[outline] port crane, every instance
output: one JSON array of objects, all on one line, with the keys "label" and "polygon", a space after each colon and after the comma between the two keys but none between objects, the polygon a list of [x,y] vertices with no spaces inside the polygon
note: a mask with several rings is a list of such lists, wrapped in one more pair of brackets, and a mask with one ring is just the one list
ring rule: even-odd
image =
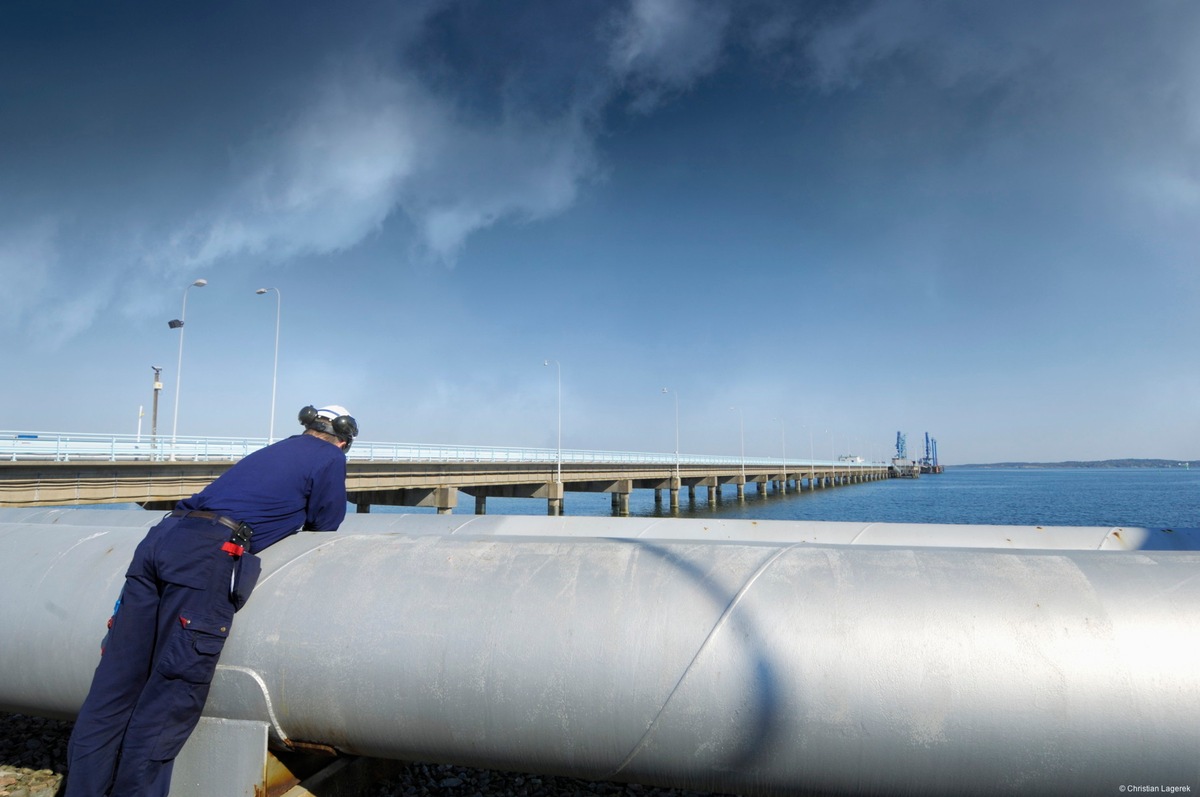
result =
[{"label": "port crane", "polygon": [[943,469],[938,462],[937,445],[937,441],[934,437],[933,439],[927,431],[925,434],[925,449],[924,456],[919,462],[921,473],[928,474],[942,473]]}]

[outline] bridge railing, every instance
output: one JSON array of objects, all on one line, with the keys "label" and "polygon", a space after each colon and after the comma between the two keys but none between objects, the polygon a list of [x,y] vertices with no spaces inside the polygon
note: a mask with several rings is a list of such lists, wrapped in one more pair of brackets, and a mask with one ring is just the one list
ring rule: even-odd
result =
[{"label": "bridge railing", "polygon": [[[145,462],[149,461],[224,462],[239,459],[267,445],[266,438],[182,437],[135,435],[103,435],[83,433],[18,432],[0,430],[0,462]],[[350,461],[399,462],[446,461],[512,463],[557,463],[561,452],[551,448],[476,446],[446,444],[421,444],[356,441],[349,454]],[[560,461],[565,464],[611,464],[714,465],[761,465],[784,466],[784,460],[776,458],[681,454],[599,450],[562,449]],[[880,467],[885,463],[789,460],[785,462],[789,469],[835,466],[840,469]]]}]

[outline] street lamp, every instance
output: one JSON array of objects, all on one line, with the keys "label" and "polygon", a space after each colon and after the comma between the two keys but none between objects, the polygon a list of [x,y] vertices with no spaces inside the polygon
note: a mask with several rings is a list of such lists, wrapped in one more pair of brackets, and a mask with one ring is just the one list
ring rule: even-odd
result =
[{"label": "street lamp", "polygon": [[678,393],[672,391],[663,386],[661,393],[664,394],[670,393],[674,398],[675,404],[675,458],[676,462],[675,467],[677,482],[680,478],[680,457],[679,434],[679,406]]},{"label": "street lamp", "polygon": [[807,427],[810,441],[810,491],[813,486],[813,481],[815,478],[815,456],[813,442],[813,432],[811,427]]},{"label": "street lamp", "polygon": [[836,461],[837,463],[835,452],[834,438],[832,430],[826,430],[830,438],[831,462],[831,470],[836,484],[837,473],[836,472],[837,468]]},{"label": "street lamp", "polygon": [[268,446],[273,442],[273,435],[276,401],[277,372],[281,307],[281,294],[278,288],[273,287],[269,288],[261,288],[256,290],[256,295],[263,295],[271,291],[275,291],[277,298],[277,306],[275,330],[275,341],[271,407]]},{"label": "street lamp", "polygon": [[155,449],[157,434],[158,412],[159,395],[162,388],[161,375],[162,367],[154,366],[150,366],[154,372],[152,415],[151,442],[151,451]]},{"label": "street lamp", "polygon": [[776,418],[781,425],[781,432],[782,454],[783,464],[782,487],[786,493],[787,483],[786,443],[786,434],[785,421],[781,418]]},{"label": "street lamp", "polygon": [[561,367],[559,361],[555,360],[545,359],[543,365],[548,367],[553,361],[557,370],[557,392],[558,408],[557,431],[556,478],[556,482],[561,484],[562,445],[561,447],[562,415]]},{"label": "street lamp", "polygon": [[187,295],[191,287],[203,287],[207,285],[207,279],[198,279],[184,289],[183,296],[181,314],[180,318],[168,322],[169,328],[180,330],[178,359],[177,366],[177,382],[175,394],[172,440],[172,456],[174,456],[174,448],[176,443],[178,414],[181,379],[182,356],[184,337],[184,327],[186,316]]},{"label": "street lamp", "polygon": [[741,453],[741,474],[743,485],[745,484],[745,460],[744,437],[744,414],[741,407],[730,407],[731,411],[736,410],[739,414],[740,447]]}]

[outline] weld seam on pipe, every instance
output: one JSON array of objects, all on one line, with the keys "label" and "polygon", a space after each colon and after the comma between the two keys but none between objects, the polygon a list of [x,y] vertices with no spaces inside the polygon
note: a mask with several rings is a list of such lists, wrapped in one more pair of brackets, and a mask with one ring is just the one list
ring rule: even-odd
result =
[{"label": "weld seam on pipe", "polygon": [[657,727],[660,719],[701,656],[709,647],[711,643],[751,587],[767,569],[781,558],[784,554],[801,544],[797,543],[780,549],[760,565],[744,582],[737,592],[730,600],[688,663],[642,735],[626,757],[616,768],[602,779],[611,779],[617,777],[635,759]]}]

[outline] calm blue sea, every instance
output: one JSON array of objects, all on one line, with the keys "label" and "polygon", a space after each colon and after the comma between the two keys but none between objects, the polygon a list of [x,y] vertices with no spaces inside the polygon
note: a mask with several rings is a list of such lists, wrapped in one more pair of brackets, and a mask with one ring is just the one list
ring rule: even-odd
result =
[{"label": "calm blue sea", "polygon": [[[763,497],[750,485],[744,502],[738,502],[734,488],[728,485],[714,507],[708,503],[706,489],[697,488],[695,502],[688,502],[686,490],[681,493],[680,517],[711,517],[790,520],[975,524],[1188,528],[1200,527],[1200,469],[1018,469],[952,468],[939,475],[927,475],[917,479],[891,479],[872,483],[779,495],[770,490]],[[610,516],[612,500],[608,494],[566,493],[565,514],[579,516]],[[488,515],[545,515],[547,503],[541,499],[487,499]],[[652,490],[638,490],[631,495],[630,514],[636,516],[671,516],[664,490],[662,506],[655,506]],[[433,513],[427,508],[372,506],[373,513]],[[462,494],[454,513],[469,514],[474,511],[474,498]],[[129,509],[136,505],[90,505],[84,508]]]},{"label": "calm blue sea", "polygon": [[[686,490],[681,494],[680,516],[796,520],[986,524],[1163,527],[1200,527],[1200,469],[951,469],[939,475],[927,475],[915,480],[899,479],[778,496],[770,490],[764,498],[749,487],[745,502],[738,502],[733,488],[728,486],[715,507],[709,505],[704,488],[697,489],[695,503],[688,502]],[[567,492],[565,503],[566,514],[580,516],[612,514],[609,495]],[[546,504],[543,499],[487,499],[487,514],[546,514]],[[631,497],[631,514],[642,516],[670,515],[664,491],[664,507],[655,507],[652,491],[636,491]],[[455,513],[472,513],[474,498],[462,495]],[[424,512],[408,508],[372,507],[372,511]]]}]

